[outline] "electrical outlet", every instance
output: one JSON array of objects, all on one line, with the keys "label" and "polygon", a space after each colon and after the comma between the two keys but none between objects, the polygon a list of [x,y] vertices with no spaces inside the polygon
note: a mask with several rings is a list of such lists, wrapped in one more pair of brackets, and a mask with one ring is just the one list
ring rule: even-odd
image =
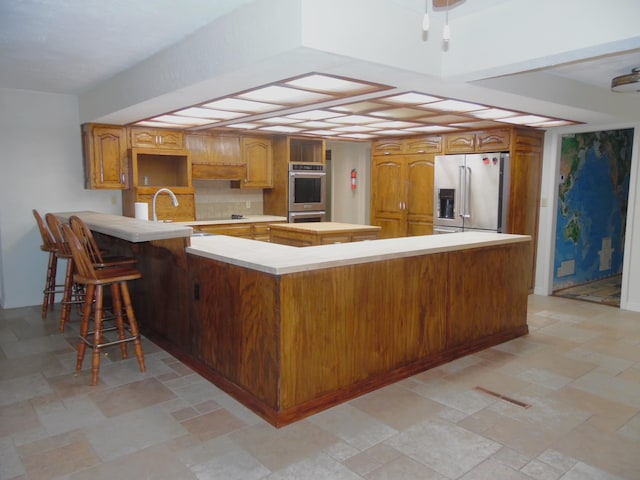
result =
[{"label": "electrical outlet", "polygon": [[117,198],[115,194],[111,195],[111,203],[112,205],[116,205],[117,203]]},{"label": "electrical outlet", "polygon": [[250,209],[251,207],[251,202],[247,200],[245,203],[245,205],[246,209]]}]

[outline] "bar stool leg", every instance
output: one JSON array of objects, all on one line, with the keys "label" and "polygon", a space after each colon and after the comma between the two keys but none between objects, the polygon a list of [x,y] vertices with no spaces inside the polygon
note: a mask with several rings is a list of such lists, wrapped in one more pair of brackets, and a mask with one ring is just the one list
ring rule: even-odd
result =
[{"label": "bar stool leg", "polygon": [[96,385],[97,383],[100,363],[100,359],[102,336],[102,322],[103,312],[102,308],[103,304],[103,287],[97,284],[95,292],[94,333],[92,360],[92,376],[91,385]]},{"label": "bar stool leg", "polygon": [[67,263],[64,286],[64,292],[62,302],[62,306],[61,311],[59,328],[60,332],[63,332],[69,317],[71,308],[71,302],[73,286],[73,262],[69,259]]},{"label": "bar stool leg", "polygon": [[92,301],[94,294],[95,286],[90,284],[86,286],[86,293],[82,317],[80,325],[80,340],[78,348],[77,356],[76,371],[80,371],[81,369],[87,346],[87,344],[85,340],[88,334],[92,308]]},{"label": "bar stool leg", "polygon": [[56,275],[57,257],[55,252],[49,252],[46,281],[45,282],[45,287],[43,292],[42,319],[45,320],[49,307],[53,306],[55,294],[56,283]]},{"label": "bar stool leg", "polygon": [[124,341],[126,337],[125,335],[124,322],[122,312],[122,303],[119,285],[115,284],[111,284],[111,289],[112,299],[116,325],[117,327],[119,340],[121,341],[120,346],[122,359],[128,358],[128,354],[126,342]]},{"label": "bar stool leg", "polygon": [[128,287],[126,282],[120,283],[122,297],[130,327],[131,333],[135,340],[133,340],[135,353],[138,361],[141,372],[146,372],[146,370],[138,326],[135,317],[130,298]]}]

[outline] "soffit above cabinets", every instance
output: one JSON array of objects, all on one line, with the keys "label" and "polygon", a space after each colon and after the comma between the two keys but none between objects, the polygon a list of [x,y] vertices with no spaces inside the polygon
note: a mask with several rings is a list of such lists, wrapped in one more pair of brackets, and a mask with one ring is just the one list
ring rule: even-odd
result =
[{"label": "soffit above cabinets", "polygon": [[570,120],[555,118],[435,96],[415,91],[397,93],[396,87],[349,78],[311,72],[307,74],[251,89],[138,121],[132,125],[180,129],[192,131],[212,129],[245,130],[266,133],[278,133],[337,139],[364,140],[397,135],[407,136],[429,133],[440,133],[512,125],[523,125],[535,128],[546,128],[579,123]]}]

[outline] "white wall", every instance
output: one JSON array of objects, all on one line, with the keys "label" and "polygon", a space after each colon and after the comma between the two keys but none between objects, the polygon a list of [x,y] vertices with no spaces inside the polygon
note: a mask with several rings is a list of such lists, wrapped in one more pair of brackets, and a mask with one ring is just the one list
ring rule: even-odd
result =
[{"label": "white wall", "polygon": [[640,124],[633,125],[625,124],[592,125],[549,130],[545,136],[539,228],[535,289],[536,294],[547,295],[552,292],[556,216],[558,197],[559,165],[561,136],[568,133],[587,132],[628,128],[635,128],[634,142],[631,166],[624,258],[621,299],[621,309],[640,311],[640,230],[640,151]]},{"label": "white wall", "polygon": [[[369,143],[342,142],[336,141],[326,141],[326,149],[331,151],[332,157],[332,215],[331,220],[335,222],[358,224],[370,224],[370,218],[370,166],[371,148]],[[356,169],[358,177],[355,191],[351,189],[351,169]]]},{"label": "white wall", "polygon": [[121,210],[121,192],[84,190],[80,127],[77,98],[72,96],[0,88],[0,144],[2,148],[0,186],[0,305],[4,308],[41,304],[48,255],[39,250],[41,241],[32,212],[35,207],[43,216],[47,212],[79,210],[92,210],[119,214]]}]

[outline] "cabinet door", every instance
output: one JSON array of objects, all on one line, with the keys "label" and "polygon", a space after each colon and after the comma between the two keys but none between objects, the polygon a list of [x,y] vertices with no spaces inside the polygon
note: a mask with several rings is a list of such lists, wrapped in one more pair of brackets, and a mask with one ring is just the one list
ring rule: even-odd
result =
[{"label": "cabinet door", "polygon": [[510,146],[510,134],[508,130],[502,129],[498,129],[494,130],[490,130],[478,132],[476,135],[476,152],[497,152],[508,151]]},{"label": "cabinet door", "polygon": [[83,151],[85,170],[85,188],[92,189],[125,189],[128,185],[127,141],[124,127],[103,125],[88,125],[83,125]]},{"label": "cabinet door", "polygon": [[243,159],[246,164],[246,177],[241,185],[242,187],[255,188],[269,188],[273,187],[273,167],[272,148],[270,139],[262,137],[242,137],[242,155]]},{"label": "cabinet door", "polygon": [[475,133],[460,133],[458,134],[447,134],[445,137],[445,153],[471,153],[475,151]]},{"label": "cabinet door", "polygon": [[403,157],[393,156],[374,156],[373,160],[371,192],[371,208],[372,224],[382,227],[380,233],[380,238],[406,236],[405,191],[405,170]]},{"label": "cabinet door", "polygon": [[406,199],[407,235],[426,235],[433,233],[433,206],[434,170],[434,155],[406,156]]},{"label": "cabinet door", "polygon": [[529,282],[529,290],[533,290],[535,279],[535,264],[537,252],[537,240],[542,164],[543,132],[516,131],[515,136],[514,148],[511,152],[509,204],[507,222],[507,233],[523,234],[532,236],[531,259],[531,276]]},{"label": "cabinet door", "polygon": [[130,130],[130,147],[144,147],[151,148],[155,147],[162,148],[175,148],[180,149],[184,148],[184,136],[183,132],[177,131],[139,127],[132,127]]},{"label": "cabinet door", "polygon": [[372,153],[374,156],[381,155],[385,155],[400,154],[403,152],[404,146],[403,140],[398,138],[392,139],[384,139],[378,140],[373,142],[372,147]]},{"label": "cabinet door", "polygon": [[303,162],[324,163],[325,155],[325,144],[324,140],[306,139],[291,138],[289,147],[290,149],[290,162]]},{"label": "cabinet door", "polygon": [[406,139],[404,143],[404,152],[408,154],[417,154],[442,153],[442,137],[438,135],[432,135],[432,136],[412,138]]},{"label": "cabinet door", "polygon": [[241,180],[246,177],[246,167],[242,158],[240,139],[239,135],[222,135],[188,134],[185,140],[187,149],[191,152],[192,174],[193,179],[220,179]]}]

